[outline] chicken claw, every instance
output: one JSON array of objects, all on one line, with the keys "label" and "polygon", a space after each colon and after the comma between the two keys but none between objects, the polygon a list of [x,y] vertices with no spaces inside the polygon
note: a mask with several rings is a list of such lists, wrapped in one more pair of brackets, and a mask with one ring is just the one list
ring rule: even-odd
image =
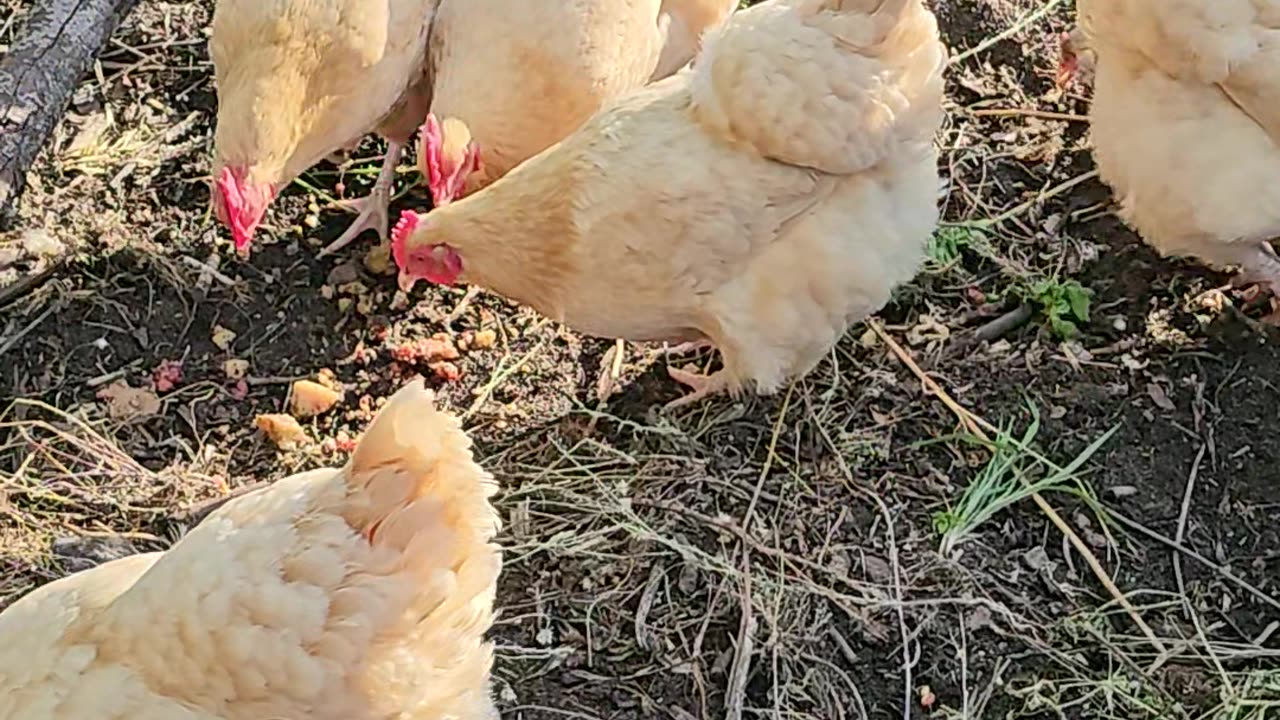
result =
[{"label": "chicken claw", "polygon": [[1241,273],[1234,277],[1231,284],[1239,289],[1254,285],[1266,286],[1274,296],[1280,296],[1280,258],[1269,243],[1263,241],[1251,252],[1246,252],[1239,262],[1242,268]]},{"label": "chicken claw", "polygon": [[707,375],[695,373],[674,367],[668,366],[667,370],[669,375],[673,380],[689,387],[691,392],[666,404],[664,410],[670,410],[697,402],[707,397],[726,391],[729,386],[729,373],[723,369]]},{"label": "chicken claw", "polygon": [[714,347],[714,343],[709,340],[704,339],[693,341],[685,342],[678,345],[664,347],[664,353],[666,356],[677,355],[682,355],[699,350],[708,349]]},{"label": "chicken claw", "polygon": [[344,202],[347,207],[358,211],[359,215],[342,235],[319,252],[318,257],[324,257],[336,252],[349,244],[365,231],[371,229],[377,232],[380,240],[386,241],[389,222],[388,209],[393,188],[395,171],[403,152],[403,145],[393,142],[389,142],[382,166],[372,189],[366,197]]}]

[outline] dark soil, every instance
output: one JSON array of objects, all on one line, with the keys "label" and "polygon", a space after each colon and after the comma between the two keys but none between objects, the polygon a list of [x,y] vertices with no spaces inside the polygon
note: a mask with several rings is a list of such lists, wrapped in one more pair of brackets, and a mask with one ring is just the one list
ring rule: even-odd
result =
[{"label": "dark soil", "polygon": [[[951,67],[949,121],[942,140],[954,258],[938,258],[879,315],[917,362],[964,406],[1018,436],[1038,413],[1037,449],[1063,466],[1110,428],[1119,428],[1084,467],[1094,503],[1065,492],[1045,491],[1170,651],[1151,672],[1158,653],[1036,504],[1025,501],[995,515],[945,555],[935,523],[986,466],[991,454],[960,437],[956,418],[862,326],[854,327],[831,360],[778,398],[719,399],[671,416],[657,409],[678,394],[654,348],[627,346],[618,395],[600,404],[595,389],[609,342],[588,339],[485,293],[447,326],[462,290],[420,289],[405,307],[367,237],[333,259],[314,257],[350,220],[298,184],[283,195],[248,261],[237,260],[207,213],[209,154],[215,100],[204,43],[210,1],[143,3],[102,58],[104,84],[89,78],[35,173],[15,229],[45,228],[70,250],[52,277],[0,308],[0,396],[36,400],[86,420],[142,467],[110,474],[65,447],[45,429],[21,430],[38,418],[69,427],[47,408],[17,404],[0,422],[0,528],[6,572],[0,606],[41,583],[123,553],[166,547],[186,527],[186,508],[237,487],[344,460],[343,446],[368,423],[372,403],[420,372],[464,419],[483,463],[501,479],[507,565],[500,584],[497,679],[504,718],[722,718],[735,663],[746,657],[744,709],[751,717],[878,718],[913,717],[970,718],[1262,718],[1267,703],[1280,703],[1280,603],[1280,574],[1280,362],[1275,335],[1235,293],[1213,293],[1227,278],[1192,263],[1159,258],[1108,213],[1108,191],[1093,179],[987,226],[987,220],[1091,170],[1085,123],[1043,118],[1025,111],[1085,114],[1087,98],[1054,96],[1056,38],[1071,16],[1062,6]],[[290,380],[330,369],[347,390],[343,405],[310,425],[314,446],[284,454],[253,428],[254,415],[284,409]],[[937,0],[938,21],[956,55],[988,42],[1040,6],[1030,0]],[[121,422],[98,393],[117,379],[149,389],[164,361],[181,361],[182,377],[152,416]],[[1092,292],[1089,318],[1069,341],[1055,335],[1032,291],[1042,280],[1075,281]],[[443,332],[466,344],[482,329],[497,332],[492,348],[461,350],[452,382],[427,363],[404,359],[401,347]],[[309,187],[360,194],[378,160],[372,139],[349,169],[323,164],[303,178]],[[1029,322],[981,343],[972,331],[1026,302],[1036,310]],[[17,5],[0,11],[0,54],[15,32]],[[248,383],[228,378],[225,362],[248,360]],[[414,190],[399,205],[427,204]]]}]

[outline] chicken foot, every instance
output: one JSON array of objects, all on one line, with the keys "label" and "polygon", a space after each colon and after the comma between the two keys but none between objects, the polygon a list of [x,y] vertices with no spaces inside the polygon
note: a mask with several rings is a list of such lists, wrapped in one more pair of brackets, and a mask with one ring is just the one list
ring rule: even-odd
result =
[{"label": "chicken foot", "polygon": [[1243,256],[1238,261],[1242,268],[1242,272],[1232,281],[1238,287],[1243,287],[1253,284],[1265,285],[1269,287],[1273,295],[1280,296],[1280,258],[1270,243],[1264,241],[1251,248],[1242,248]]},{"label": "chicken foot", "polygon": [[727,370],[722,369],[708,375],[696,373],[669,366],[667,370],[670,377],[677,382],[689,387],[692,391],[685,395],[666,404],[663,409],[670,410],[692,404],[710,396],[726,391],[730,384],[730,376]]},{"label": "chicken foot", "polygon": [[678,345],[664,347],[664,353],[666,356],[687,354],[694,351],[713,348],[715,344],[708,340],[704,339],[693,341],[685,342]]},{"label": "chicken foot", "polygon": [[371,191],[366,197],[353,200],[343,201],[339,204],[358,212],[358,216],[342,235],[319,252],[318,257],[324,257],[336,252],[349,244],[364,231],[372,229],[377,232],[380,240],[386,241],[389,222],[389,205],[394,183],[394,176],[403,152],[403,144],[395,142],[388,142],[387,150],[377,178]]},{"label": "chicken foot", "polygon": [[[1272,312],[1260,319],[1263,324],[1280,327],[1280,258],[1270,243],[1265,241],[1257,243],[1242,243],[1233,246],[1230,254],[1219,259],[1220,264],[1238,265],[1241,269],[1220,292],[1232,289],[1240,291],[1246,304],[1252,303],[1259,297],[1270,291]],[[1252,324],[1254,320],[1244,317]]]}]

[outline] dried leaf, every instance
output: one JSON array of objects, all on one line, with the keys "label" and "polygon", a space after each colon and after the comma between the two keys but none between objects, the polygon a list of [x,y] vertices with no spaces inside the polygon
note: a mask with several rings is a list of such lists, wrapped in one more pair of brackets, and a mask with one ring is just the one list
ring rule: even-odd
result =
[{"label": "dried leaf", "polygon": [[161,402],[154,392],[145,388],[132,388],[124,380],[118,380],[97,392],[97,398],[106,401],[108,413],[111,418],[119,420],[129,420],[156,415],[161,410]]},{"label": "dried leaf", "polygon": [[1147,388],[1147,392],[1152,401],[1160,408],[1166,411],[1175,411],[1176,407],[1159,384],[1155,383],[1148,383]]}]

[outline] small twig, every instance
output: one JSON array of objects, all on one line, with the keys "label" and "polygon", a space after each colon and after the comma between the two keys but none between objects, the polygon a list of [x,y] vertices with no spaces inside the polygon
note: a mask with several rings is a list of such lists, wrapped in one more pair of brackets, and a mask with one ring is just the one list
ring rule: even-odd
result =
[{"label": "small twig", "polygon": [[966,226],[980,229],[992,227],[1020,215],[1036,205],[1044,202],[1098,176],[1100,172],[1096,169],[1076,177],[1050,189],[1036,193],[1033,197],[991,218],[970,222],[952,223],[952,225]]},{"label": "small twig", "polygon": [[1089,122],[1089,118],[1081,115],[1021,108],[987,108],[967,111],[971,115],[977,117],[989,117],[1022,116],[1070,122]]},{"label": "small twig", "polygon": [[1203,644],[1212,664],[1218,673],[1226,688],[1228,697],[1236,697],[1237,695],[1234,684],[1214,649],[1213,644],[1208,638],[1198,614],[1192,611],[1190,616],[1196,631],[1197,635]]},{"label": "small twig", "polygon": [[960,649],[960,658],[961,670],[960,674],[962,695],[962,720],[975,720],[970,710],[970,695],[968,687],[968,659],[967,636],[964,613],[959,613],[958,617],[961,642]]},{"label": "small twig", "polygon": [[1030,304],[1024,303],[1016,308],[994,319],[975,330],[972,337],[975,342],[987,342],[996,340],[1027,322],[1033,316],[1033,309]]},{"label": "small twig", "polygon": [[750,571],[750,555],[744,551],[743,556],[742,587],[740,599],[741,612],[740,623],[734,657],[727,683],[725,702],[725,720],[741,720],[746,698],[746,687],[750,674],[751,658],[754,651],[754,639],[757,623],[753,610],[752,587]]},{"label": "small twig", "polygon": [[475,297],[477,297],[481,291],[481,287],[477,286],[469,286],[463,297],[451,311],[441,319],[441,324],[446,330],[452,332],[452,323],[462,316],[466,311]]},{"label": "small twig", "polygon": [[625,340],[622,338],[617,338],[614,348],[616,351],[609,366],[609,371],[611,378],[615,380],[620,377],[623,360],[625,356]]},{"label": "small twig", "polygon": [[11,349],[24,337],[31,332],[45,320],[50,315],[60,307],[60,303],[53,303],[24,328],[5,340],[0,347],[0,355],[3,355]]},{"label": "small twig", "polygon": [[0,307],[3,307],[38,288],[41,284],[50,278],[54,273],[66,260],[71,253],[64,253],[48,263],[47,267],[33,274],[27,275],[13,284],[0,289]]},{"label": "small twig", "polygon": [[[1198,473],[1207,447],[1207,443],[1201,443],[1187,478],[1174,540],[1179,544],[1183,543],[1192,498],[1194,494]],[[1187,618],[1194,620],[1192,610],[1185,585],[1180,553],[1174,551],[1173,555],[1174,573],[1179,590],[1183,600],[1184,613]]]},{"label": "small twig", "polygon": [[229,277],[210,265],[192,257],[183,255],[180,258],[185,264],[201,272],[203,277],[210,277],[227,287],[234,287],[236,281]]},{"label": "small twig", "polygon": [[[866,589],[860,582],[823,564],[763,544],[743,531],[740,525],[723,519],[715,518],[675,504],[634,500],[632,504],[636,507],[646,507],[691,518],[707,526],[730,533],[754,551],[768,558],[800,567],[823,576],[853,590],[866,593]],[[905,603],[896,601],[895,606],[903,607]]]},{"label": "small twig", "polygon": [[302,375],[298,376],[279,376],[245,377],[246,384],[252,387],[271,385],[290,384],[298,380],[306,379],[308,375]]},{"label": "small twig", "polygon": [[763,491],[763,485],[771,471],[773,463],[777,455],[777,445],[786,416],[788,412],[794,388],[794,383],[789,385],[776,421],[773,426],[765,460],[758,475],[757,481],[743,518],[742,527],[744,533],[748,532],[757,505]]},{"label": "small twig", "polygon": [[[887,542],[890,565],[893,578],[893,588],[896,607],[896,616],[902,641],[903,709],[904,720],[911,720],[913,678],[913,662],[910,651],[911,634],[908,628],[905,613],[905,599],[902,584],[900,558],[892,516],[884,500],[876,493],[855,484],[852,471],[823,423],[818,422],[815,415],[815,427],[833,453],[849,488],[866,496],[875,504],[885,524]],[[814,411],[810,405],[810,413]]]},{"label": "small twig", "polygon": [[197,524],[214,511],[232,500],[272,484],[266,481],[259,481],[236,489],[225,495],[199,502],[185,508],[173,517],[177,520]]},{"label": "small twig", "polygon": [[505,368],[491,376],[490,380],[481,388],[479,393],[468,409],[459,416],[460,420],[464,422],[473,416],[487,402],[493,391],[528,362],[545,347],[548,341],[545,337],[533,348],[509,367]]},{"label": "small twig", "polygon": [[742,594],[740,603],[742,614],[734,659],[726,691],[726,720],[741,720],[745,698],[746,684],[750,669],[757,621],[754,616],[752,586],[750,571],[751,563],[750,549],[745,541],[747,537],[764,484],[776,457],[777,444],[789,407],[794,387],[793,383],[788,390],[773,427],[767,453],[754,490],[740,526],[741,530],[739,551],[742,557]]},{"label": "small twig", "polygon": [[[1144,634],[1152,646],[1160,653],[1165,652],[1165,647],[1129,600],[1119,589],[1093,552],[1072,528],[1038,492],[1033,491],[1030,496],[1040,509],[1060,531],[1064,533],[1078,553],[1086,560],[1094,574],[1108,592],[1120,605]],[[890,349],[920,380],[926,389],[951,410],[970,433],[989,444],[990,438],[980,425],[994,432],[998,432],[997,428],[957,403],[948,393],[923,371],[910,355],[891,337],[875,319],[867,318],[867,324],[886,344]]]},{"label": "small twig", "polygon": [[89,388],[94,388],[113,381],[124,376],[131,370],[134,365],[132,364],[111,372],[100,375],[90,379],[85,382],[85,386]]},{"label": "small twig", "polygon": [[988,38],[974,47],[953,57],[948,61],[948,65],[954,65],[963,60],[983,52],[993,46],[1017,33],[1025,27],[1037,21],[1051,12],[1063,0],[1050,0],[1036,10],[1029,12],[1021,17],[1013,25],[1002,32]]},{"label": "small twig", "polygon": [[1106,507],[1106,511],[1109,516],[1132,530],[1161,543],[1197,561],[1260,600],[1280,611],[1280,601],[1236,575],[1225,567],[1216,563],[1190,548],[1126,516],[1112,508]]},{"label": "small twig", "polygon": [[634,620],[634,631],[637,643],[641,648],[647,651],[652,650],[655,646],[653,638],[655,634],[646,627],[648,618],[664,577],[665,566],[661,563],[654,563],[651,567],[649,578],[638,602]]}]

